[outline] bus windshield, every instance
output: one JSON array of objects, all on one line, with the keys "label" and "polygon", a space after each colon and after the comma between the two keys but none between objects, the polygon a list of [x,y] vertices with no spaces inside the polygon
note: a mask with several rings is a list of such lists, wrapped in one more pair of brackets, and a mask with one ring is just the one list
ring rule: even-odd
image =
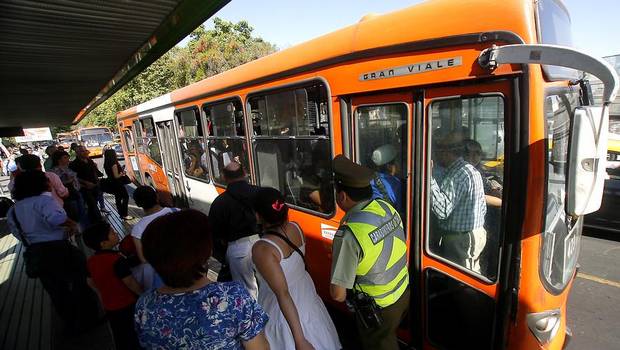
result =
[{"label": "bus windshield", "polygon": [[94,133],[82,134],[81,138],[84,143],[88,146],[97,146],[105,144],[110,143],[113,141],[111,132],[103,132],[101,133]]}]

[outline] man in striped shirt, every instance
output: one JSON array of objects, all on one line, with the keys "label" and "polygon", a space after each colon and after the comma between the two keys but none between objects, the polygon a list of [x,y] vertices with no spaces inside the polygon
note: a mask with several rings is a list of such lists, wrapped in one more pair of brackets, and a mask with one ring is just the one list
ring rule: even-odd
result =
[{"label": "man in striped shirt", "polygon": [[431,179],[432,210],[437,219],[439,232],[439,255],[462,266],[474,271],[480,273],[480,255],[486,243],[487,238],[484,227],[486,207],[483,183],[480,173],[462,158],[464,148],[462,133],[458,131],[451,131],[436,142],[434,148],[436,162],[444,168],[442,180]]}]

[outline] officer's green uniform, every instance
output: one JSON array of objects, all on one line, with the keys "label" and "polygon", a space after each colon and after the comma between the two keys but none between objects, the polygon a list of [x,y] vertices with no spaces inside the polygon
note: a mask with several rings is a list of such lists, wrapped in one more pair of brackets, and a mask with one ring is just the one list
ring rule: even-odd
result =
[{"label": "officer's green uniform", "polygon": [[[369,199],[358,203],[348,211],[342,220],[333,242],[333,255],[331,283],[349,289],[361,290],[370,295],[380,307],[384,322],[380,327],[373,329],[363,329],[361,323],[357,322],[363,349],[398,349],[396,330],[409,307],[408,270],[406,263],[406,240],[400,216],[394,208],[385,201]],[[360,188],[369,187],[373,175],[372,171],[353,162],[340,154],[334,160],[335,181],[347,187]]]}]

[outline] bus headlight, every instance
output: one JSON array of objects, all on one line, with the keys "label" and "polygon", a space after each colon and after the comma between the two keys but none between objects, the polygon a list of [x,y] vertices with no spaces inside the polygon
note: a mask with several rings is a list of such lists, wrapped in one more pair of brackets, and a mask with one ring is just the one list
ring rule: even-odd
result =
[{"label": "bus headlight", "polygon": [[556,336],[561,324],[561,313],[559,309],[535,313],[531,313],[526,316],[528,326],[530,330],[537,339],[541,345],[545,345]]}]

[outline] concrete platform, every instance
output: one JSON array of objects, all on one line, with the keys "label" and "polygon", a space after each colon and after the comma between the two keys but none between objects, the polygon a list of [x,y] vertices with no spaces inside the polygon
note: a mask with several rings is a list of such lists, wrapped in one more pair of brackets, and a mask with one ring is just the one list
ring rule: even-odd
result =
[{"label": "concrete platform", "polygon": [[[78,336],[67,337],[63,335],[63,327],[62,322],[56,314],[48,296],[38,279],[31,279],[26,276],[22,254],[24,249],[22,245],[9,231],[4,218],[0,223],[0,349],[7,350],[45,350],[60,349],[64,350],[83,349],[114,349],[112,337],[107,323]],[[129,214],[137,218],[128,222],[121,219],[116,212],[113,195],[105,195],[106,208],[111,212],[105,216],[122,238],[130,233],[132,225],[138,221],[142,215],[141,210],[134,205],[130,206]],[[88,255],[92,253],[77,239],[78,244]],[[2,178],[0,182],[6,193],[6,178]]]}]

